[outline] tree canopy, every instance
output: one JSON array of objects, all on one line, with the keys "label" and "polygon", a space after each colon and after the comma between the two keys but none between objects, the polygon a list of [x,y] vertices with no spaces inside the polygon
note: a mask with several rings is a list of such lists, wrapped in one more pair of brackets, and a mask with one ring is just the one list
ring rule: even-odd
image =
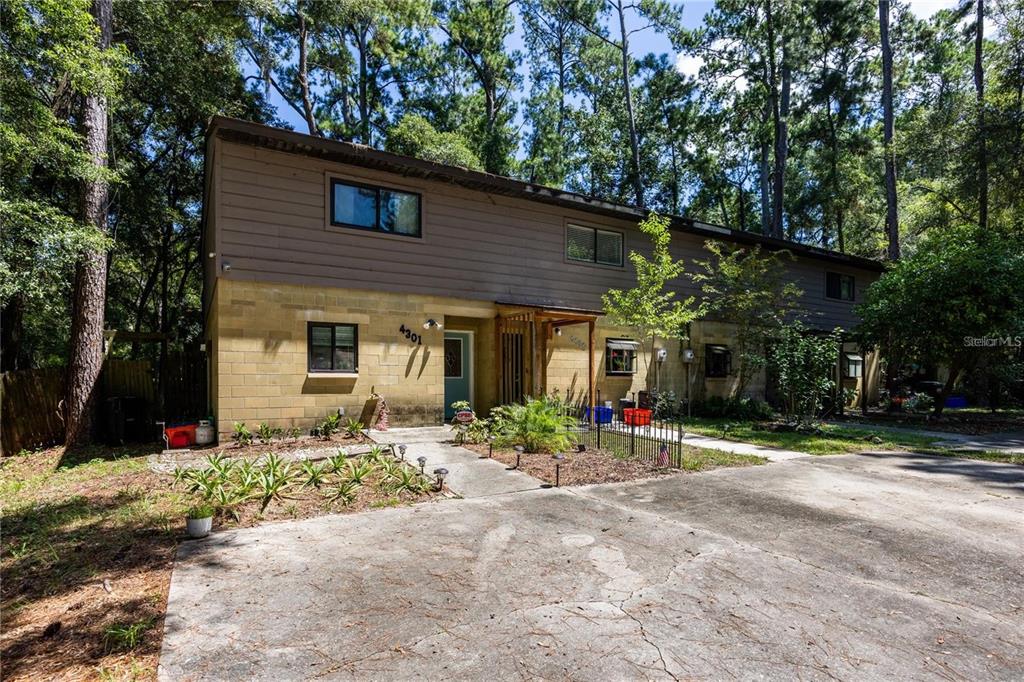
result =
[{"label": "tree canopy", "polygon": [[[279,0],[267,2],[114,3],[111,49],[99,51],[89,1],[15,0],[1,4],[0,217],[3,221],[0,300],[3,310],[3,369],[59,363],[66,357],[74,265],[82,254],[102,249],[108,256],[107,327],[165,333],[174,347],[196,341],[201,325],[199,231],[204,123],[211,114],[221,113],[300,130],[572,190],[596,197],[870,257],[887,255],[885,159],[893,161],[900,246],[909,257],[925,242],[965,240],[963,226],[973,225],[1019,246],[1024,227],[1024,5],[1010,0],[966,1],[922,19],[902,1],[888,3],[894,140],[884,144],[883,69],[878,4],[870,0],[716,1],[698,26],[685,25],[679,5],[663,2],[516,0],[370,0],[353,4]],[[106,171],[87,162],[78,104],[92,93],[106,97],[110,124]],[[96,172],[109,184],[108,231],[84,230],[77,203],[80,185]],[[659,54],[646,47],[654,38],[670,48]],[[158,351],[133,346],[132,354]]]}]

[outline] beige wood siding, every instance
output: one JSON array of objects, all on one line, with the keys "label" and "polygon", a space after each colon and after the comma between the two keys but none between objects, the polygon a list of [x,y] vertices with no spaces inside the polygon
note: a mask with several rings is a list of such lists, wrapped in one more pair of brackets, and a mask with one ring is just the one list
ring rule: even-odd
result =
[{"label": "beige wood siding", "polygon": [[[601,294],[614,287],[625,288],[633,283],[631,265],[620,268],[565,262],[565,224],[569,222],[624,231],[626,249],[646,250],[646,240],[632,223],[529,201],[469,190],[444,183],[416,179],[218,140],[214,184],[216,267],[221,278],[373,290],[593,309],[601,308]],[[417,239],[328,226],[328,178],[333,176],[422,193],[423,238]],[[852,304],[825,298],[825,271],[855,274],[858,301],[863,288],[878,274],[804,257],[790,267],[791,277],[805,292],[803,300],[810,322],[819,327],[853,327]],[[695,271],[694,259],[704,259],[703,236],[673,232],[673,252],[687,261],[687,271]],[[686,276],[679,281],[679,293],[684,296],[698,293]]]}]

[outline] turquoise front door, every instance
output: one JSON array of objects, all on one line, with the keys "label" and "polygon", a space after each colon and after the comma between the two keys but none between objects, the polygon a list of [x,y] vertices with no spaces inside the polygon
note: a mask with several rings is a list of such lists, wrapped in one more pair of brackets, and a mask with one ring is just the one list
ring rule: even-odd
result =
[{"label": "turquoise front door", "polygon": [[471,392],[472,380],[472,334],[468,332],[446,331],[444,335],[444,372],[445,418],[449,421],[455,414],[450,405],[457,401],[465,401],[472,402]]}]

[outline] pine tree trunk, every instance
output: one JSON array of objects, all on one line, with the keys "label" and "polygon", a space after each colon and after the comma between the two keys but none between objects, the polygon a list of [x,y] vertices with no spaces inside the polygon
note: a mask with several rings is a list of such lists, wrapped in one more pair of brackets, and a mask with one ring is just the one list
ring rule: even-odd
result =
[{"label": "pine tree trunk", "polygon": [[773,236],[780,239],[784,238],[784,194],[785,176],[788,154],[788,118],[790,110],[791,92],[791,72],[788,62],[787,48],[783,40],[783,54],[781,68],[781,91],[778,122],[776,129],[775,162],[773,177],[772,218],[772,230]]},{"label": "pine tree trunk", "polygon": [[983,232],[987,230],[988,218],[988,174],[984,92],[983,48],[984,36],[984,0],[977,0],[976,5],[977,16],[976,21],[974,65],[974,79],[977,97],[978,175],[979,225]]},{"label": "pine tree trunk", "polygon": [[[97,386],[103,363],[103,334],[107,269],[107,254],[102,251],[88,251],[77,264],[72,309],[72,322],[66,388],[66,445],[71,446],[86,444],[92,441]],[[107,168],[107,103],[104,95],[90,94],[83,99],[81,123],[86,153],[101,173]],[[101,174],[83,182],[81,202],[81,220],[101,232],[107,231],[108,190],[106,180]],[[100,29],[98,41],[101,49],[108,49],[112,40],[112,0],[93,0],[92,13]]]},{"label": "pine tree trunk", "polygon": [[759,182],[760,198],[760,214],[761,234],[770,236],[771,230],[770,184],[770,179],[769,142],[767,138],[761,140],[760,161]]},{"label": "pine tree trunk", "polygon": [[645,204],[640,169],[639,144],[632,98],[629,67],[629,52],[628,33],[625,23],[623,3],[619,1],[616,5],[619,20],[621,40],[621,70],[627,113],[630,142],[631,160],[631,180],[635,196],[635,203],[638,208],[644,208]]},{"label": "pine tree trunk", "polygon": [[894,261],[900,259],[900,251],[897,204],[895,162],[893,143],[894,134],[893,85],[892,81],[893,61],[889,35],[889,0],[879,0],[879,14],[883,68],[883,124],[885,163],[885,185],[887,209],[886,214],[886,228],[888,243],[888,259]]}]

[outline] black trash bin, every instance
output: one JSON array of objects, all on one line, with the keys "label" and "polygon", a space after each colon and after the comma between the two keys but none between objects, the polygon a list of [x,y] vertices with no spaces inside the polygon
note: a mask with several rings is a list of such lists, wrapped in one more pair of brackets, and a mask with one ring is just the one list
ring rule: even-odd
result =
[{"label": "black trash bin", "polygon": [[618,416],[620,421],[624,419],[624,410],[627,409],[635,408],[635,401],[625,398],[621,398],[618,402]]}]

